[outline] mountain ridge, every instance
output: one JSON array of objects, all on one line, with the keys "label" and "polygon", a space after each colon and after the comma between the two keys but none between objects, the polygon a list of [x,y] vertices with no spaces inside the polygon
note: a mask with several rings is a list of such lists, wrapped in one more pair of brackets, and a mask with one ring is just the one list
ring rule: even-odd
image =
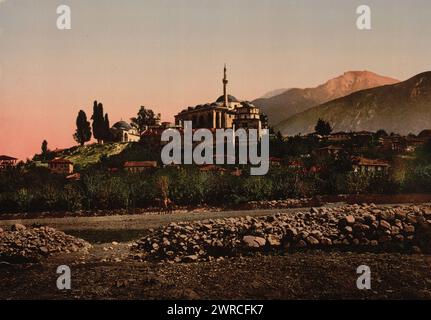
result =
[{"label": "mountain ridge", "polygon": [[431,128],[431,70],[414,76],[402,82],[358,91],[346,96],[329,101],[294,115],[282,121],[274,127],[284,135],[306,134],[314,131],[314,126],[319,118],[330,122],[335,131],[376,131],[380,129],[401,134],[417,133],[426,128]]},{"label": "mountain ridge", "polygon": [[303,89],[299,88],[292,88],[278,95],[268,98],[259,98],[253,101],[255,105],[259,106],[262,112],[268,115],[270,125],[274,125],[282,120],[320,104],[349,94],[360,90],[399,82],[398,80],[388,77],[379,75],[373,72],[365,70],[366,71],[348,71],[339,76],[328,80],[324,83],[316,87]]}]

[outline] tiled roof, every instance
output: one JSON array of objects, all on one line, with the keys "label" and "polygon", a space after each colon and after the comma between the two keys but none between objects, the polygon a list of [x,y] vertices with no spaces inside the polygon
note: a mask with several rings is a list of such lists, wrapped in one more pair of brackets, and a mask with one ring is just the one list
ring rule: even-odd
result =
[{"label": "tiled roof", "polygon": [[358,158],[354,158],[353,160],[356,164],[366,166],[389,166],[389,164],[387,161],[379,159],[369,159],[362,157],[356,157]]},{"label": "tiled roof", "polygon": [[153,168],[157,167],[157,162],[155,161],[126,161],[124,165],[125,168],[136,167],[144,167]]},{"label": "tiled roof", "polygon": [[0,155],[0,160],[17,160],[16,158],[4,155]]},{"label": "tiled roof", "polygon": [[55,159],[54,159],[48,162],[52,163],[65,164],[74,164],[71,161],[63,158],[57,158]]}]

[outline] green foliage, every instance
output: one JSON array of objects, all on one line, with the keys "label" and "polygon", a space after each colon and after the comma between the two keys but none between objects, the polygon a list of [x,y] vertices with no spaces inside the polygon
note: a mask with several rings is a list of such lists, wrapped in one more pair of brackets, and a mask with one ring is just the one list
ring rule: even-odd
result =
[{"label": "green foliage", "polygon": [[93,128],[93,135],[96,140],[97,140],[99,144],[105,140],[110,140],[109,123],[108,116],[104,114],[103,108],[103,104],[96,101],[94,101],[92,118],[93,122],[92,126]]},{"label": "green foliage", "polygon": [[76,122],[76,131],[73,137],[74,137],[75,141],[81,145],[82,146],[91,139],[91,129],[90,124],[87,120],[87,116],[83,110],[80,110],[77,117]]},{"label": "green foliage", "polygon": [[325,121],[324,120],[319,118],[315,127],[315,132],[320,135],[324,136],[328,135],[332,132],[332,128],[329,122]]},{"label": "green foliage", "polygon": [[160,119],[160,114],[155,114],[153,110],[149,109],[147,109],[143,106],[141,106],[139,112],[138,110],[137,117],[130,118],[131,122],[131,125],[138,130],[139,134],[140,134],[144,131],[147,126],[155,126]]},{"label": "green foliage", "polygon": [[43,140],[41,147],[41,152],[42,156],[46,156],[46,155],[48,151],[48,142],[45,140]]},{"label": "green foliage", "polygon": [[431,192],[431,164],[423,166],[410,167],[403,182],[395,183],[389,174],[381,172],[371,173],[356,173],[351,171],[348,162],[341,159],[322,159],[320,164],[322,171],[309,170],[316,165],[311,162],[301,167],[271,167],[266,176],[250,176],[247,168],[243,168],[243,175],[235,176],[228,172],[203,172],[194,166],[173,167],[161,168],[155,171],[138,173],[130,173],[123,171],[115,173],[108,172],[103,166],[83,171],[79,181],[69,181],[60,176],[54,175],[44,168],[27,166],[0,172],[0,212],[59,211],[91,210],[142,208],[156,205],[160,205],[160,201],[169,199],[175,205],[197,205],[204,204],[224,206],[256,200],[273,200],[297,197],[307,197],[319,194],[341,194],[416,192]]}]

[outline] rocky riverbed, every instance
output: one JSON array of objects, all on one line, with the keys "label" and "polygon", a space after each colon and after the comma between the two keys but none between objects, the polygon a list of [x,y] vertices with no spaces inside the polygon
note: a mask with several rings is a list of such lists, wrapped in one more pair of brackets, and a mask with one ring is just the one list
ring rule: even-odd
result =
[{"label": "rocky riverbed", "polygon": [[14,224],[8,232],[0,228],[0,261],[7,262],[35,262],[39,261],[43,258],[56,254],[76,252],[86,252],[92,247],[89,243],[85,241],[66,234],[63,232],[47,227],[43,227],[28,228],[21,224]]},{"label": "rocky riverbed", "polygon": [[307,249],[332,249],[382,252],[398,251],[412,253],[429,252],[431,243],[431,205],[384,206],[364,205],[312,208],[308,211],[303,211],[286,214],[281,213],[259,217],[242,217],[219,219],[209,219],[201,221],[172,223],[165,227],[154,230],[147,236],[134,243],[132,247],[135,258],[140,260],[151,259],[178,262],[210,261],[229,256],[235,256],[259,253],[282,253]]}]

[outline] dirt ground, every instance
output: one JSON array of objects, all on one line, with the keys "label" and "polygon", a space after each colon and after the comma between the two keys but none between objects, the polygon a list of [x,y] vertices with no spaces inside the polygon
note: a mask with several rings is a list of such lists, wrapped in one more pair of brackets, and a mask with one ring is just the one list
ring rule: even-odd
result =
[{"label": "dirt ground", "polygon": [[[35,264],[10,265],[0,262],[0,299],[159,299],[311,299],[431,299],[431,255],[413,255],[393,253],[363,253],[314,251],[291,253],[284,256],[258,256],[227,258],[212,262],[178,263],[139,261],[130,256],[130,242],[147,234],[151,228],[156,228],[174,221],[184,221],[249,215],[256,216],[281,212],[277,210],[264,210],[209,212],[157,215],[124,215],[101,217],[44,218],[20,220],[0,220],[0,226],[7,228],[13,223],[22,222],[28,225],[48,225],[84,239],[92,243],[93,247],[88,254],[71,254],[52,257]],[[59,265],[68,265],[71,270],[72,289],[63,291],[58,290],[56,284],[59,275],[56,271]],[[371,268],[371,290],[359,290],[356,285],[358,275],[355,270],[363,264]],[[286,209],[282,212],[287,213],[303,209]]]},{"label": "dirt ground", "polygon": [[[337,252],[322,252],[314,251],[290,254],[285,256],[259,256],[230,258],[212,262],[186,264],[182,263],[174,264],[136,261],[128,257],[128,244],[120,244],[116,246],[109,244],[95,245],[89,255],[68,255],[49,259],[40,264],[14,266],[8,265],[0,265],[0,299],[190,299],[431,299],[431,256],[419,255],[384,254]],[[61,291],[56,288],[57,266],[67,264],[71,268],[72,290]],[[356,286],[357,275],[356,270],[359,265],[368,265],[371,270],[371,290],[358,290]]]}]

